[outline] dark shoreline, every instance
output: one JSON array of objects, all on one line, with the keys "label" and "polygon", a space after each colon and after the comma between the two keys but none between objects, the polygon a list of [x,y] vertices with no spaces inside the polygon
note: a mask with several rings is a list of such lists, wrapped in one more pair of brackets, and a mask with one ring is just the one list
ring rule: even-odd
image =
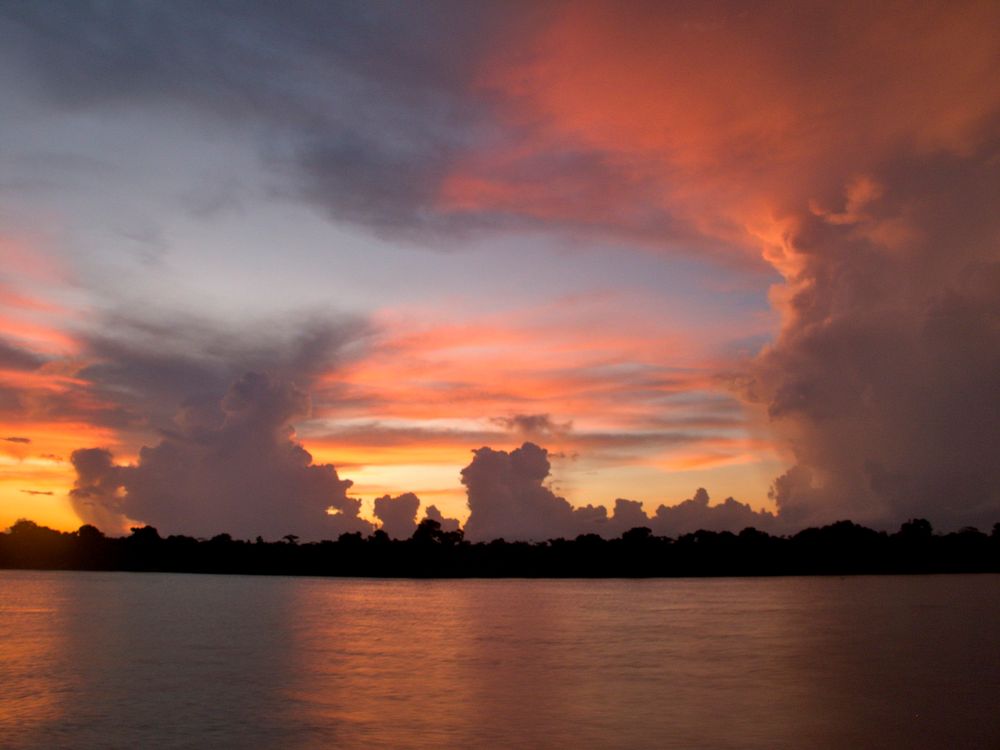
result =
[{"label": "dark shoreline", "polygon": [[773,536],[751,528],[738,533],[700,531],[675,538],[655,537],[645,528],[634,529],[611,541],[594,535],[536,543],[495,541],[486,543],[467,543],[460,532],[443,532],[435,522],[424,522],[410,540],[390,540],[382,531],[365,538],[358,534],[343,534],[338,540],[299,544],[293,537],[277,542],[234,540],[224,533],[206,541],[184,536],[161,537],[154,527],[135,528],[128,537],[107,537],[91,525],[74,532],[59,532],[22,520],[0,537],[0,569],[102,571],[425,579],[552,578],[559,579],[748,577],[1000,573],[1000,523],[990,536],[972,528],[948,534],[935,534],[925,520],[908,521],[894,534],[876,531],[845,521],[819,528],[806,529],[792,536]]}]

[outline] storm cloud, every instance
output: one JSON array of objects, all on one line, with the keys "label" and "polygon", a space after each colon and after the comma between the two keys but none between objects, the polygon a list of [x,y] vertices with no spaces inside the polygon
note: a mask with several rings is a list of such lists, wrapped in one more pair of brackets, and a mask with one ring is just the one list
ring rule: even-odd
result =
[{"label": "storm cloud", "polygon": [[754,364],[748,397],[766,406],[772,424],[793,448],[797,464],[775,482],[773,494],[783,517],[798,524],[828,521],[840,516],[885,526],[910,517],[925,517],[952,529],[970,524],[988,528],[1000,514],[1000,469],[995,438],[1000,428],[1000,256],[996,239],[1000,234],[1000,172],[984,164],[1000,145],[994,141],[973,155],[944,155],[885,168],[886,183],[858,209],[801,216],[798,229],[789,239],[803,261],[788,298],[785,330]]},{"label": "storm cloud", "polygon": [[211,406],[189,406],[176,415],[175,429],[154,446],[143,447],[135,465],[116,465],[110,452],[102,449],[77,450],[71,457],[78,476],[71,496],[80,518],[105,528],[131,520],[153,525],[163,532],[208,536],[224,532],[248,539],[260,534],[274,538],[292,533],[304,539],[334,538],[344,532],[371,532],[371,524],[358,516],[361,501],[346,495],[352,482],[340,479],[333,465],[313,463],[311,455],[295,440],[292,423],[309,412],[308,396],[293,385],[250,372],[235,382],[221,401]]}]

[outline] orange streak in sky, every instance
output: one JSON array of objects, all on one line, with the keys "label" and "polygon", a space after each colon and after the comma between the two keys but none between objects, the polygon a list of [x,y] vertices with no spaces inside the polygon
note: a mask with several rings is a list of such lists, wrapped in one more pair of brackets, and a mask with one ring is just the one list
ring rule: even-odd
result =
[{"label": "orange streak in sky", "polygon": [[12,308],[23,311],[62,314],[69,314],[70,310],[62,305],[36,297],[30,296],[15,290],[8,285],[0,284],[0,307]]},{"label": "orange streak in sky", "polygon": [[67,333],[54,327],[8,316],[0,315],[0,336],[10,338],[19,339],[21,344],[30,350],[45,353],[55,353],[67,355],[72,355],[79,352],[79,344]]}]

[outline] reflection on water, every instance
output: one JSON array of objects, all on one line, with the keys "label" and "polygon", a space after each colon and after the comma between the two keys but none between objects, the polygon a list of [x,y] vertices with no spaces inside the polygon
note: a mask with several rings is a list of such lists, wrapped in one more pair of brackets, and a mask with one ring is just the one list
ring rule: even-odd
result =
[{"label": "reflection on water", "polygon": [[781,748],[1000,747],[1000,576],[977,576],[598,581],[389,581],[0,571],[0,746],[17,748],[84,747],[520,747]]}]

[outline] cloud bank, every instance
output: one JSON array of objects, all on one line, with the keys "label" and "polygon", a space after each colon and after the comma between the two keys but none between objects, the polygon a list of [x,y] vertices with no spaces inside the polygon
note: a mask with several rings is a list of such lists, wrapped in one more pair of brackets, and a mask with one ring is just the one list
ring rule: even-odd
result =
[{"label": "cloud bank", "polygon": [[473,461],[460,473],[468,494],[469,516],[465,526],[466,537],[472,541],[485,541],[502,537],[507,540],[544,540],[556,538],[573,538],[580,534],[594,533],[609,538],[616,537],[632,528],[646,526],[659,535],[674,536],[703,529],[739,531],[750,525],[766,531],[777,529],[777,521],[772,514],[757,511],[730,498],[720,505],[710,507],[708,494],[702,488],[693,499],[672,508],[660,505],[653,519],[647,516],[639,502],[623,499],[616,500],[612,515],[605,507],[591,505],[575,508],[544,484],[550,473],[549,452],[533,443],[528,442],[510,452],[483,447],[475,451]]}]

